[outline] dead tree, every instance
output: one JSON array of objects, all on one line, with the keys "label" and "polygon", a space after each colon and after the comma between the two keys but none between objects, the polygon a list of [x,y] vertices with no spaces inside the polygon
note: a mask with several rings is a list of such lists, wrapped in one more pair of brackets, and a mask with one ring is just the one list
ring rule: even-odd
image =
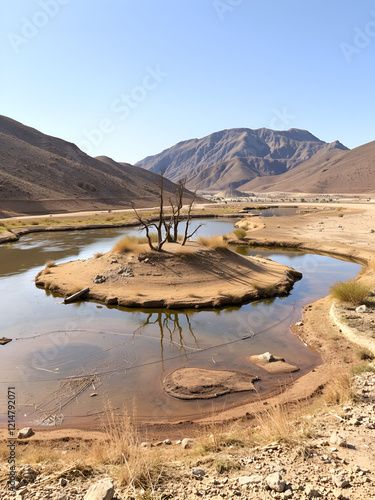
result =
[{"label": "dead tree", "polygon": [[191,213],[196,197],[196,193],[194,193],[194,195],[188,207],[188,210],[186,218],[186,225],[183,240],[181,244],[183,246],[185,245],[189,238],[190,239],[203,225],[204,224],[199,224],[195,230],[190,234],[188,234],[190,222],[191,220]]},{"label": "dead tree", "polygon": [[170,223],[171,228],[173,228],[173,235],[169,234],[168,240],[172,242],[178,242],[178,227],[180,222],[185,219],[181,215],[181,211],[183,207],[183,199],[185,188],[186,183],[186,179],[179,181],[177,186],[175,200],[176,201],[170,200],[170,203],[172,211]]},{"label": "dead tree", "polygon": [[[133,202],[132,207],[136,216],[136,217],[140,224],[145,230],[146,236],[150,249],[157,251],[161,251],[163,246],[166,242],[170,233],[170,227],[171,222],[167,223],[165,219],[164,212],[164,172],[160,172],[159,198],[160,198],[159,210],[159,214],[158,221],[154,222],[147,219],[144,219],[136,209]],[[150,230],[152,227],[156,229],[157,237],[157,244],[155,247],[152,241]],[[163,226],[165,230],[165,235],[163,235]]]}]

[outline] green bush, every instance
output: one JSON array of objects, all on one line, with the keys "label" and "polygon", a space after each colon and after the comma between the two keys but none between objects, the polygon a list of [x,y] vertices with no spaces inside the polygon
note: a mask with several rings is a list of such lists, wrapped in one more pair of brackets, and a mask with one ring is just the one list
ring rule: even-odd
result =
[{"label": "green bush", "polygon": [[246,235],[247,234],[245,230],[240,228],[238,228],[234,230],[233,233],[238,239],[242,240]]}]

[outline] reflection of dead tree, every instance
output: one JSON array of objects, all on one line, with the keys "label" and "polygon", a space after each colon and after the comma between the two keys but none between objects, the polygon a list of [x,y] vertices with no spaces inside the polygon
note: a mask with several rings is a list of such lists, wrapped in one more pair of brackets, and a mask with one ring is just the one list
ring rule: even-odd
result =
[{"label": "reflection of dead tree", "polygon": [[[169,312],[148,313],[147,318],[142,323],[135,333],[139,330],[144,328],[149,325],[158,325],[160,333],[161,355],[162,362],[164,358],[164,348],[165,334],[169,332],[170,345],[178,346],[182,350],[186,352],[190,348],[185,345],[183,334],[183,328],[181,325],[181,318],[180,320],[181,313],[173,312]],[[183,315],[185,317],[187,322],[189,331],[193,338],[196,345],[199,347],[196,337],[192,329],[191,323],[187,313]],[[173,337],[176,332],[178,332],[179,342],[176,342]],[[157,317],[154,317],[155,313]]]}]

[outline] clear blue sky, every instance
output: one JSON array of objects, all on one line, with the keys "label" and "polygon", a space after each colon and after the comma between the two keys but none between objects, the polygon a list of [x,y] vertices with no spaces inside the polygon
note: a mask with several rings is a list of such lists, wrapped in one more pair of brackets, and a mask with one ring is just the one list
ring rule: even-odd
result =
[{"label": "clear blue sky", "polygon": [[[150,154],[155,154],[182,140],[204,136],[218,130],[235,127],[287,129],[303,127],[327,142],[338,139],[351,148],[375,139],[375,3],[366,0],[123,0],[1,0],[1,113],[47,133],[75,143],[93,155],[108,155],[119,161],[135,162]],[[84,133],[100,128],[100,133],[89,134],[89,141]]]}]

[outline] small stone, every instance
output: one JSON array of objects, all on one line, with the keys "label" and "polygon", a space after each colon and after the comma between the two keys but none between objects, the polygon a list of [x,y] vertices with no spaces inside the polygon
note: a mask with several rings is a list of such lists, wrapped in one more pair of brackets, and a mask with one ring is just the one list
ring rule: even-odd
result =
[{"label": "small stone", "polygon": [[205,475],[205,471],[203,469],[199,468],[193,468],[192,471],[191,471],[194,476],[203,477]]},{"label": "small stone", "polygon": [[140,446],[143,448],[147,448],[148,447],[148,443],[146,442],[142,442]]},{"label": "small stone", "polygon": [[183,449],[187,449],[191,448],[194,442],[192,439],[186,438],[182,440],[181,445]]},{"label": "small stone", "polygon": [[60,478],[59,484],[61,485],[59,486],[65,487],[68,483],[68,481],[64,478]]},{"label": "small stone", "polygon": [[371,312],[371,309],[369,308],[365,305],[361,305],[359,306],[354,310],[358,313],[366,313]]},{"label": "small stone", "polygon": [[344,478],[341,476],[336,475],[336,476],[333,477],[333,481],[335,485],[339,488],[344,488],[348,486],[349,486],[349,481]]},{"label": "small stone", "polygon": [[238,480],[239,486],[244,486],[251,483],[250,477],[248,476],[240,476],[242,477],[238,477]]},{"label": "small stone", "polygon": [[314,487],[309,485],[305,488],[305,492],[308,498],[317,498],[322,496],[320,492],[315,488]]},{"label": "small stone", "polygon": [[343,437],[338,434],[337,431],[334,431],[330,438],[330,444],[335,445],[341,447],[347,447],[347,443],[346,438]]},{"label": "small stone", "polygon": [[286,484],[282,479],[281,475],[278,472],[271,474],[266,477],[266,481],[269,488],[275,491],[279,492],[283,492],[285,488]]},{"label": "small stone", "polygon": [[32,429],[31,427],[27,427],[22,429],[18,432],[17,438],[20,439],[26,439],[34,435],[35,434]]},{"label": "small stone", "polygon": [[284,493],[284,498],[292,498],[293,496],[293,491],[291,489],[287,489]]},{"label": "small stone", "polygon": [[99,481],[91,486],[84,497],[84,500],[112,500],[115,491],[113,482],[110,478],[106,478]]},{"label": "small stone", "polygon": [[303,322],[301,321],[299,321],[294,324],[299,327],[303,326]]},{"label": "small stone", "polygon": [[251,475],[249,478],[251,484],[257,484],[262,483],[264,478],[263,476],[258,474],[253,474],[255,475]]},{"label": "small stone", "polygon": [[172,443],[170,439],[166,439],[162,442],[166,445],[171,445]]},{"label": "small stone", "polygon": [[176,445],[179,445],[183,442],[181,440],[177,440],[176,443]]},{"label": "small stone", "polygon": [[267,352],[260,355],[259,354],[259,359],[264,360],[270,362],[274,361],[274,355],[269,352]]},{"label": "small stone", "polygon": [[92,393],[91,392],[90,397],[95,397],[99,394],[95,393]]}]

